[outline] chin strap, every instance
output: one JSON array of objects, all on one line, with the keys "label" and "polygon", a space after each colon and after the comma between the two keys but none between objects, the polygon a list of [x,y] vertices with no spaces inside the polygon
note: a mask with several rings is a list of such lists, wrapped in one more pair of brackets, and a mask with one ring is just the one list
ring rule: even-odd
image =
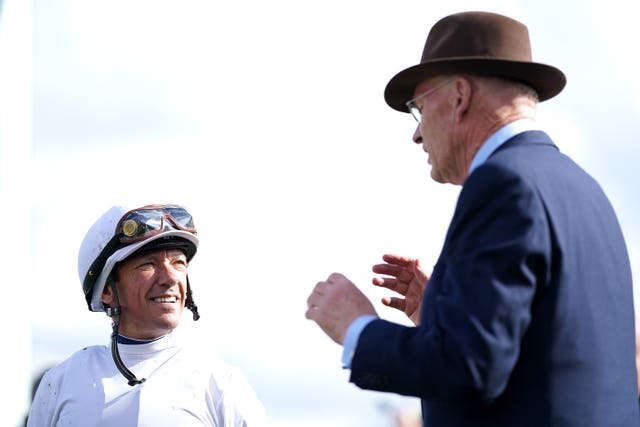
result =
[{"label": "chin strap", "polygon": [[[109,284],[113,292],[114,298],[115,308],[107,307],[105,311],[106,313],[112,320],[111,349],[112,357],[117,368],[120,372],[127,380],[130,386],[141,384],[147,380],[145,378],[139,379],[125,366],[120,356],[117,342],[120,320],[121,308],[119,302],[117,290],[115,285],[115,281],[109,279]],[[196,321],[200,318],[197,307],[193,300],[192,293],[188,277],[187,278],[187,293],[185,303],[185,307],[192,311],[193,315],[193,320]]]},{"label": "chin strap", "polygon": [[119,353],[117,341],[121,310],[114,280],[109,282],[114,296],[115,308],[108,307],[106,310],[107,315],[112,318],[111,350],[113,360],[117,368],[120,372],[127,380],[130,386],[141,384],[146,380],[145,378],[139,379],[124,365]]},{"label": "chin strap", "polygon": [[188,275],[186,279],[187,281],[187,290],[185,303],[185,307],[191,311],[192,311],[193,315],[193,321],[197,321],[200,317],[197,306],[194,302],[192,295],[192,291],[190,285]]}]

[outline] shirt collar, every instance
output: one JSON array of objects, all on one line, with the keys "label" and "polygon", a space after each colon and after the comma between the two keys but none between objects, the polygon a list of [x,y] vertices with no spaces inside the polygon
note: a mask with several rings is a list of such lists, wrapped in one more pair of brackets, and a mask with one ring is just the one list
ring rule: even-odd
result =
[{"label": "shirt collar", "polygon": [[537,123],[531,119],[519,119],[502,127],[490,136],[482,145],[474,157],[470,166],[469,175],[478,167],[484,163],[494,151],[511,138],[526,131],[535,130],[539,130]]},{"label": "shirt collar", "polygon": [[136,345],[141,344],[146,344],[160,339],[164,337],[165,336],[163,336],[156,338],[147,340],[143,340],[132,338],[119,334],[117,336],[117,342],[120,344],[132,344]]}]

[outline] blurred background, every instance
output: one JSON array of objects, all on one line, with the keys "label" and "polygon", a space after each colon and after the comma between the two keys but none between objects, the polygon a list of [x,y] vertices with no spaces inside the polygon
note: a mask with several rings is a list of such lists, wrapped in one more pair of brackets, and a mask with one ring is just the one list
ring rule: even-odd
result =
[{"label": "blurred background", "polygon": [[1,258],[2,284],[9,301],[0,314],[3,330],[0,426],[21,426],[31,401],[31,383],[42,371],[87,345],[108,343],[110,328],[107,316],[87,311],[77,272],[77,251],[86,230],[112,204],[180,203],[192,210],[202,243],[189,275],[202,319],[195,324],[186,316],[182,327],[216,350],[225,360],[242,368],[265,405],[273,426],[400,426],[399,416],[411,418],[420,408],[416,399],[359,390],[348,382],[349,372],[340,368],[341,349],[304,317],[307,297],[315,283],[336,270],[349,276],[374,300],[379,315],[405,324],[407,320],[378,303],[384,292],[371,286],[371,267],[387,252],[418,256],[425,267],[435,264],[460,187],[431,182],[426,155],[410,141],[416,124],[410,116],[387,108],[381,93],[393,74],[418,62],[428,30],[442,16],[464,10],[485,10],[507,14],[528,24],[535,60],[557,66],[567,74],[569,84],[561,95],[540,105],[539,120],[561,148],[600,181],[617,211],[628,243],[635,277],[640,271],[638,206],[640,106],[639,60],[635,44],[640,37],[629,0],[592,1],[456,0],[438,3],[425,1],[315,1],[113,0],[2,0],[0,4],[0,212],[4,231]]}]

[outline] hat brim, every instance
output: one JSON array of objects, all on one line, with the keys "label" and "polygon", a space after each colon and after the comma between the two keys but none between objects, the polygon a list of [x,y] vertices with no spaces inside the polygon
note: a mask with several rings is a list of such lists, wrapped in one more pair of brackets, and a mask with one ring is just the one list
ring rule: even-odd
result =
[{"label": "hat brim", "polygon": [[182,238],[192,243],[197,249],[199,242],[197,236],[189,232],[178,230],[173,230],[164,232],[141,241],[124,247],[114,252],[107,260],[103,268],[94,285],[91,302],[91,311],[102,312],[104,308],[102,301],[102,295],[106,280],[117,263],[126,259],[140,249],[161,238],[174,237]]},{"label": "hat brim", "polygon": [[563,72],[552,66],[540,63],[478,58],[448,58],[444,60],[432,60],[408,68],[395,75],[386,86],[384,94],[385,100],[390,107],[401,112],[408,112],[406,103],[413,98],[415,87],[421,82],[428,78],[444,74],[466,73],[493,76],[506,78],[521,82],[530,86],[537,92],[539,101],[545,101],[560,93],[566,84],[566,78]]}]

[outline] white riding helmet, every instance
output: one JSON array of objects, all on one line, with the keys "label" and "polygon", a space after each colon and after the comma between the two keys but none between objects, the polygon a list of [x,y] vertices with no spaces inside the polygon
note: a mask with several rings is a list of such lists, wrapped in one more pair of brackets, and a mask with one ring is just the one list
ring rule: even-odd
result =
[{"label": "white riding helmet", "polygon": [[89,310],[96,312],[104,312],[105,308],[101,299],[105,284],[115,265],[141,249],[177,247],[184,250],[188,262],[195,255],[199,242],[191,215],[184,207],[176,205],[148,205],[138,208],[130,209],[120,206],[113,206],[99,218],[88,231],[80,247],[78,262],[78,272]]}]

